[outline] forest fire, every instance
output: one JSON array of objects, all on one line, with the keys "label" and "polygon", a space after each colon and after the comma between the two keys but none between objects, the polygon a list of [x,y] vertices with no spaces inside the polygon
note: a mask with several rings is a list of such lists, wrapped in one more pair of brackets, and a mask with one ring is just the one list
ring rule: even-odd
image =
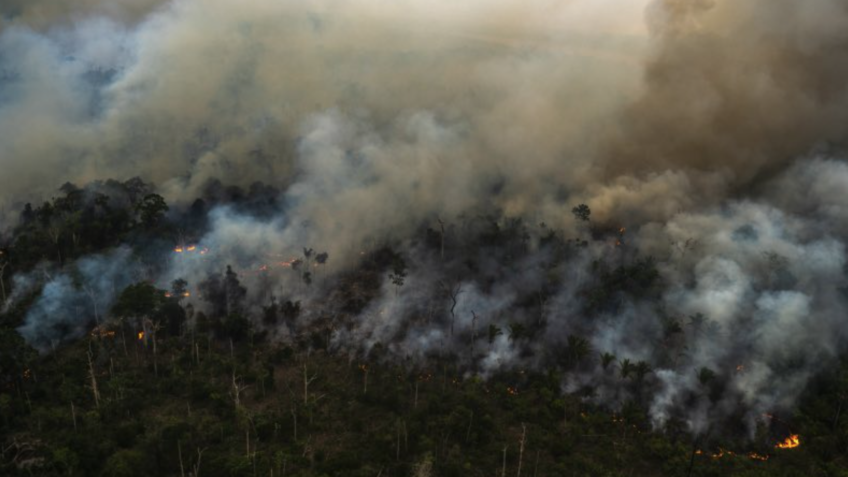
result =
[{"label": "forest fire", "polygon": [[90,336],[103,338],[106,337],[112,337],[115,335],[115,331],[104,329],[98,325],[90,331]]},{"label": "forest fire", "polygon": [[783,441],[776,444],[775,448],[782,449],[789,449],[796,448],[800,446],[800,437],[796,434],[792,434]]},{"label": "forest fire", "polygon": [[[191,297],[191,293],[189,291],[185,291],[181,293],[178,296],[185,298]],[[170,292],[165,292],[164,295],[166,298],[170,298],[174,297],[174,294]]]},{"label": "forest fire", "polygon": [[507,394],[512,395],[517,395],[518,393],[518,392],[517,388],[511,387],[507,387],[506,390],[507,390]]},{"label": "forest fire", "polygon": [[[697,449],[694,454],[700,456],[705,454],[713,460],[717,460],[721,459],[726,456],[742,456],[742,454],[738,454],[732,451],[719,447],[717,452],[711,453],[706,453],[700,449]],[[769,461],[770,456],[766,454],[761,454],[752,451],[744,455],[752,460],[761,461]]]},{"label": "forest fire", "polygon": [[205,247],[198,249],[197,245],[189,245],[185,246],[177,246],[173,249],[174,253],[179,253],[179,254],[191,252],[196,252],[200,254],[200,255],[204,255],[208,253],[209,249]]},{"label": "forest fire", "polygon": [[138,340],[143,340],[145,335],[144,331],[141,331],[137,333],[137,336]]}]

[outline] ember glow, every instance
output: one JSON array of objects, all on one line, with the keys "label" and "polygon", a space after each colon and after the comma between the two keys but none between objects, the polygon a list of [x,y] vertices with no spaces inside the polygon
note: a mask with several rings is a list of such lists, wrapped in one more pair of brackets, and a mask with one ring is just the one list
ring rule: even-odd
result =
[{"label": "ember glow", "polygon": [[140,340],[144,339],[145,335],[144,331],[139,331],[137,334],[137,339]]},{"label": "ember glow", "polygon": [[[770,456],[768,455],[758,453],[753,451],[743,455],[719,447],[717,451],[713,453],[706,453],[708,457],[713,460],[719,460],[725,457],[747,457],[752,460],[765,462],[769,460]],[[695,451],[695,455],[701,456],[705,454],[705,452],[700,449]]]}]

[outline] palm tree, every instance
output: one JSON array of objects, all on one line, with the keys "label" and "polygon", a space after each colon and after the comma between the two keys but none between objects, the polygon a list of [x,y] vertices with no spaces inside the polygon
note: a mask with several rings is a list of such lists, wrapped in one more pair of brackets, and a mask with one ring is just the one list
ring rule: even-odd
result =
[{"label": "palm tree", "polygon": [[623,359],[625,360],[620,361],[620,374],[623,380],[629,378],[630,373],[634,371],[632,362],[628,359]]},{"label": "palm tree", "polygon": [[605,352],[600,355],[601,357],[601,364],[603,369],[606,370],[609,366],[610,364],[616,360],[616,356],[611,353]]},{"label": "palm tree", "polygon": [[633,369],[636,377],[637,381],[642,381],[645,376],[652,371],[650,367],[646,361],[640,361],[635,364]]},{"label": "palm tree", "polygon": [[591,347],[588,341],[580,336],[570,335],[567,338],[567,343],[569,359],[572,361],[571,365],[575,365],[578,363],[590,353]]}]

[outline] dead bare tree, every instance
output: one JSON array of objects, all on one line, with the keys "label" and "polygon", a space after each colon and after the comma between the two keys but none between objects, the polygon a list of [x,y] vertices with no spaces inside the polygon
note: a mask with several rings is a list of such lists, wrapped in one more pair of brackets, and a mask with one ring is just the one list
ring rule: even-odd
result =
[{"label": "dead bare tree", "polygon": [[96,376],[93,366],[92,353],[89,351],[87,354],[88,359],[89,371],[89,377],[91,382],[91,386],[95,403],[96,408],[99,408],[100,395],[97,383]]},{"label": "dead bare tree", "polygon": [[534,467],[533,477],[537,477],[539,460],[540,456],[540,451],[538,450],[537,449],[536,456]]},{"label": "dead bare tree", "polygon": [[303,368],[303,400],[305,407],[309,402],[309,393],[308,389],[310,384],[317,379],[317,375],[309,376],[308,373],[308,369],[306,363],[304,363]]},{"label": "dead bare tree", "polygon": [[505,477],[506,475],[506,459],[508,446],[504,446],[503,449],[502,468],[501,477]]},{"label": "dead bare tree", "polygon": [[199,477],[199,472],[201,464],[202,455],[208,448],[206,447],[202,449],[198,447],[197,450],[197,459],[196,463],[192,467],[192,472],[190,473],[191,477]]},{"label": "dead bare tree", "polygon": [[180,473],[181,477],[185,477],[184,465],[183,462],[181,450],[181,443],[179,439],[178,442],[178,455],[180,467]]},{"label": "dead bare tree", "polygon": [[440,227],[440,259],[444,262],[445,240],[445,225],[441,218],[436,218],[437,221]]},{"label": "dead bare tree", "polygon": [[61,237],[61,229],[59,224],[54,221],[50,225],[47,229],[48,235],[53,243],[55,245],[59,264],[62,265],[62,258],[61,251],[59,245],[59,240]]},{"label": "dead bare tree", "polygon": [[[99,317],[97,296],[92,288],[86,285],[83,288],[85,292],[89,297],[92,303],[95,322],[99,327],[100,321]],[[0,278],[2,275],[2,269],[0,269]]]},{"label": "dead bare tree", "polygon": [[155,376],[158,377],[158,354],[156,334],[161,328],[160,322],[155,322],[147,317],[142,320],[143,338],[146,345],[148,338],[152,341],[153,349],[153,359]]},{"label": "dead bare tree", "polygon": [[291,407],[290,412],[292,416],[293,420],[293,439],[296,443],[297,439],[297,399],[295,393],[287,382],[285,383],[291,397]]},{"label": "dead bare tree", "polygon": [[455,310],[458,303],[458,297],[462,292],[461,282],[450,285],[444,282],[440,282],[440,286],[445,294],[451,301],[451,306],[449,310],[451,315],[450,333],[450,337],[453,337],[454,333],[455,317]]},{"label": "dead bare tree", "polygon": [[523,460],[523,455],[526,439],[526,424],[522,422],[522,433],[521,437],[519,441],[519,456],[518,467],[516,477],[521,477],[522,466]]},{"label": "dead bare tree", "polygon": [[235,409],[237,413],[240,409],[241,397],[242,392],[250,386],[241,384],[238,377],[233,373],[232,377],[230,395],[234,403]]}]

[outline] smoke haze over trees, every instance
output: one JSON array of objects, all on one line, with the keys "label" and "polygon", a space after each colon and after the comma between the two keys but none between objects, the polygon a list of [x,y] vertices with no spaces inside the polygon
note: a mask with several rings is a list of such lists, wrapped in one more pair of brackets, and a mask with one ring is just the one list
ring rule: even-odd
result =
[{"label": "smoke haze over trees", "polygon": [[[223,342],[299,342],[359,361],[408,362],[424,367],[450,356],[462,376],[486,379],[521,370],[557,370],[559,390],[616,410],[638,402],[658,430],[677,420],[693,435],[709,435],[719,423],[740,422],[751,438],[773,413],[790,413],[821,372],[837,368],[848,344],[846,288],[848,85],[848,6],[837,0],[704,0],[392,2],[354,1],[98,1],[65,2],[7,1],[0,8],[0,263],[4,313],[21,319],[14,326],[27,343],[45,354],[109,324],[120,334],[175,335],[200,333]],[[125,293],[142,283],[169,300],[148,306]]]}]

